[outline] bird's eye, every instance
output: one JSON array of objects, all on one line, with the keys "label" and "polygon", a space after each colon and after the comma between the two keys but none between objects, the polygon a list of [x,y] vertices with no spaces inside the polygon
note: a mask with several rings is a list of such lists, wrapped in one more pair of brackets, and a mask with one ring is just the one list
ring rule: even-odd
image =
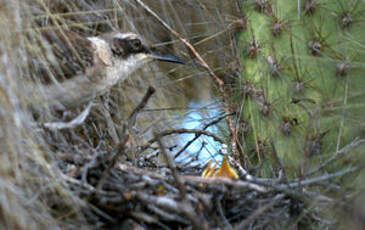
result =
[{"label": "bird's eye", "polygon": [[142,44],[140,40],[138,39],[134,39],[130,42],[132,48],[134,48],[132,49],[138,51],[142,48]]}]

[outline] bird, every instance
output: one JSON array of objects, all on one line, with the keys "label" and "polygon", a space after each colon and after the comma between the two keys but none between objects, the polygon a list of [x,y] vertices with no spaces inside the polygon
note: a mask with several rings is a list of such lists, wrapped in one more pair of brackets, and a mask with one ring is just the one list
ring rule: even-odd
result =
[{"label": "bird", "polygon": [[223,160],[219,169],[214,172],[213,177],[220,178],[224,178],[235,179],[235,180],[239,179],[239,177],[237,173],[231,166],[229,163],[228,159],[228,155],[224,155],[224,156]]},{"label": "bird", "polygon": [[221,165],[217,170],[216,166],[218,166],[215,164],[211,165],[212,161],[211,159],[205,166],[201,175],[201,177],[206,178],[225,178],[237,180],[239,177],[237,173],[234,168],[231,167],[228,160],[228,155],[224,155]]},{"label": "bird", "polygon": [[126,79],[134,72],[151,61],[155,60],[180,64],[185,64],[182,59],[172,54],[155,49],[148,45],[145,39],[141,36],[132,32],[124,32],[114,31],[94,36],[83,36],[75,32],[55,30],[42,33],[42,39],[39,43],[44,54],[45,58],[43,60],[38,57],[30,58],[30,65],[33,75],[32,79],[38,78],[37,84],[32,84],[28,93],[34,103],[34,97],[41,97],[46,98],[46,104],[50,106],[54,106],[62,110],[74,107],[92,100],[95,96],[102,95],[108,91],[111,87]]},{"label": "bird", "polygon": [[201,177],[206,178],[212,177],[212,176],[214,173],[216,169],[216,164],[215,162],[212,166],[213,159],[209,160],[207,164],[205,165],[201,174]]}]

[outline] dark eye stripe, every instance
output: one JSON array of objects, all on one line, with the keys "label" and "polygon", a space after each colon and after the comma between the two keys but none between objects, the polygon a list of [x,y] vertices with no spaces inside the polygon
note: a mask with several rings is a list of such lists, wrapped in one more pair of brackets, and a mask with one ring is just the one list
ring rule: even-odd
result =
[{"label": "dark eye stripe", "polygon": [[126,57],[132,54],[139,53],[148,53],[146,48],[143,44],[141,40],[137,38],[124,38],[126,39],[120,38],[114,38],[113,41],[113,45],[112,50],[113,54],[117,55],[118,56]]}]

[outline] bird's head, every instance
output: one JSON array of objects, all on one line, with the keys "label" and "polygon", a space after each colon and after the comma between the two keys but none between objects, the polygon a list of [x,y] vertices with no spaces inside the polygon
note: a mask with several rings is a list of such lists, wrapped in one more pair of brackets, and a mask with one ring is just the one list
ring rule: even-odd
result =
[{"label": "bird's head", "polygon": [[138,35],[130,32],[128,33],[113,32],[108,34],[104,35],[104,39],[107,40],[110,46],[112,53],[115,58],[120,58],[126,60],[130,62],[138,62],[138,64],[144,64],[154,60],[183,64],[184,64],[182,59],[166,52],[160,51],[147,45],[144,39]]},{"label": "bird's head", "polygon": [[[111,32],[100,36],[101,39],[104,40],[110,50],[110,54],[113,62],[112,66],[106,74],[113,77],[110,78],[117,79],[114,77],[118,76],[118,82],[126,78],[132,73],[143,66],[145,64],[155,60],[175,63],[184,64],[182,59],[171,54],[157,50],[151,47],[145,42],[143,38],[138,35],[134,33],[130,33]],[[114,84],[114,81],[111,81],[111,84]]]}]

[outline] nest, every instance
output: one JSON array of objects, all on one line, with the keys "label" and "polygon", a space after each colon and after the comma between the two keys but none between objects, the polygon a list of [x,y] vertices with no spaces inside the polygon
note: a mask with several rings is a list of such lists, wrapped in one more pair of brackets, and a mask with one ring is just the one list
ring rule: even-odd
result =
[{"label": "nest", "polygon": [[[283,226],[295,226],[304,225],[308,226],[318,221],[310,215],[301,215],[305,207],[305,201],[309,198],[303,193],[291,191],[287,194],[279,190],[289,189],[282,183],[278,182],[272,187],[266,186],[270,181],[263,182],[243,181],[245,180],[234,181],[224,178],[202,178],[198,176],[189,176],[193,172],[199,172],[196,168],[185,169],[177,168],[173,170],[165,167],[147,169],[133,166],[127,163],[119,163],[110,170],[110,163],[105,160],[105,156],[99,156],[81,167],[78,173],[72,177],[64,175],[64,177],[73,192],[79,195],[86,205],[81,210],[93,225],[100,227],[124,226],[124,229],[133,229],[137,226],[143,229],[188,229],[192,227],[196,229],[229,228],[244,229],[248,228],[255,229],[279,229]],[[174,177],[172,171],[176,172],[178,176]]]},{"label": "nest", "polygon": [[[72,170],[62,176],[70,190],[80,198],[84,204],[80,210],[85,216],[87,221],[98,228],[122,227],[124,229],[253,229],[280,229],[284,228],[295,229],[299,228],[310,229],[315,229],[333,226],[335,222],[323,219],[320,214],[323,208],[332,205],[333,199],[319,192],[318,186],[331,180],[336,177],[355,171],[355,168],[323,176],[299,180],[288,181],[284,178],[256,178],[243,171],[237,181],[226,178],[204,178],[200,176],[202,169],[198,167],[180,167],[168,160],[169,164],[156,166],[153,157],[143,157],[138,160],[139,167],[135,166],[130,162],[115,161],[115,157],[123,153],[124,147],[120,146],[111,154],[97,154],[91,159],[83,159],[81,164],[78,158],[78,163],[70,158],[64,166],[64,171],[72,165]],[[160,149],[162,153],[169,157],[165,149]],[[161,142],[159,147],[164,148]],[[315,201],[316,207],[312,206]]]},{"label": "nest", "polygon": [[[181,164],[175,163],[171,154],[164,146],[162,142],[163,137],[172,133],[180,133],[199,130],[183,130],[179,129],[155,133],[153,138],[149,140],[147,145],[132,148],[130,142],[132,138],[131,129],[128,124],[134,123],[138,113],[147,103],[154,90],[150,88],[138,106],[125,122],[120,137],[120,142],[107,152],[95,151],[93,155],[77,154],[62,154],[57,156],[57,161],[61,171],[61,177],[64,184],[80,202],[79,210],[85,218],[87,223],[98,228],[105,228],[142,229],[261,229],[303,228],[305,229],[328,228],[336,223],[322,217],[323,210],[334,204],[334,199],[321,192],[321,187],[325,184],[329,186],[333,186],[331,181],[335,178],[357,171],[358,167],[351,167],[331,174],[317,175],[324,165],[309,172],[307,177],[289,180],[282,169],[275,178],[261,178],[253,176],[240,166],[239,162],[232,160],[233,165],[238,169],[238,179],[236,173],[232,180],[229,176],[215,177],[205,177],[201,165]],[[71,128],[66,124],[49,124],[45,129]],[[340,152],[344,152],[349,148],[359,145],[363,140],[356,140]],[[154,152],[147,154],[141,153],[147,149],[152,147],[153,143],[158,144]],[[131,152],[140,157],[130,159]],[[200,131],[202,135],[209,135],[209,132]],[[158,155],[164,156],[164,161],[159,160]],[[75,124],[73,120],[69,123]],[[222,151],[227,154],[226,149]]]}]

